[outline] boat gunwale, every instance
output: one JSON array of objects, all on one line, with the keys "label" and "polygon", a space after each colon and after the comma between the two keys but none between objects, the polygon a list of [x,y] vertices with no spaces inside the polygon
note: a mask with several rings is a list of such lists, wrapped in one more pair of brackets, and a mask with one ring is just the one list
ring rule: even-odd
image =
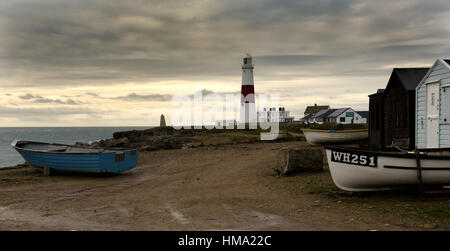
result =
[{"label": "boat gunwale", "polygon": [[[124,148],[93,148],[82,146],[76,146],[67,144],[53,143],[48,143],[31,141],[21,140],[14,140],[11,144],[12,147],[17,150],[20,150],[28,152],[32,152],[48,154],[53,154],[74,155],[100,155],[101,153],[105,153],[105,150],[111,150],[111,152],[116,153],[119,151],[132,151],[136,150],[137,151],[139,149],[132,148],[128,149]],[[95,152],[52,152],[40,150],[34,150],[21,147],[20,147],[16,145],[18,142],[29,143],[44,145],[52,145],[61,146],[74,147],[88,149],[97,149],[101,151]]]},{"label": "boat gunwale", "polygon": [[[328,150],[336,150],[351,151],[359,153],[369,153],[373,154],[377,156],[387,157],[408,158],[416,158],[416,156],[415,152],[411,151],[405,152],[393,152],[379,151],[367,149],[352,148],[348,147],[343,147],[328,145],[324,146],[324,148]],[[444,155],[429,155],[423,154],[427,152],[446,151],[450,151],[450,148],[435,148],[433,149],[418,149],[420,152],[420,159],[450,159],[450,155],[442,156]]]},{"label": "boat gunwale", "polygon": [[335,130],[331,129],[327,130],[315,129],[301,129],[302,131],[311,132],[315,132],[332,133],[339,133],[356,132],[368,132],[368,129],[359,129],[341,130]]}]

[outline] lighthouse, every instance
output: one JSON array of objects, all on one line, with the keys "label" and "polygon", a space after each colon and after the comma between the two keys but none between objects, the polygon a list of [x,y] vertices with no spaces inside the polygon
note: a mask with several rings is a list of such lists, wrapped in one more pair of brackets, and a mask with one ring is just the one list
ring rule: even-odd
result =
[{"label": "lighthouse", "polygon": [[242,70],[242,80],[241,93],[240,116],[240,123],[247,124],[255,124],[257,123],[255,103],[254,85],[253,72],[254,67],[251,55],[247,54],[243,59]]}]

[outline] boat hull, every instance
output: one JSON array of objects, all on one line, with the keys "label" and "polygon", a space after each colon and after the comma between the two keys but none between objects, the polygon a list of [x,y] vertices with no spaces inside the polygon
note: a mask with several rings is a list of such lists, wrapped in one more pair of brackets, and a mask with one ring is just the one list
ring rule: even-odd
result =
[{"label": "boat hull", "polygon": [[[340,189],[348,191],[372,191],[400,189],[419,185],[416,159],[414,153],[406,154],[381,154],[369,151],[356,151],[353,149],[327,147],[326,151],[329,167],[333,181]],[[443,186],[450,185],[450,156],[422,156],[420,161],[421,165],[422,181],[423,185],[436,186]],[[376,158],[374,166],[367,165],[371,157]],[[350,157],[344,159],[342,154],[350,154]],[[341,153],[340,159],[335,158]],[[366,164],[365,162],[360,160],[366,160]]]},{"label": "boat hull", "polygon": [[58,153],[35,151],[14,147],[19,154],[24,158],[26,162],[36,167],[47,168],[58,170],[90,172],[121,173],[132,168],[136,167],[138,158],[138,150],[125,150],[109,151],[103,152],[101,151],[89,153]]},{"label": "boat hull", "polygon": [[363,140],[368,138],[368,130],[345,130],[341,131],[329,130],[316,130],[302,129],[304,135],[308,143],[313,144],[336,143],[342,143]]}]

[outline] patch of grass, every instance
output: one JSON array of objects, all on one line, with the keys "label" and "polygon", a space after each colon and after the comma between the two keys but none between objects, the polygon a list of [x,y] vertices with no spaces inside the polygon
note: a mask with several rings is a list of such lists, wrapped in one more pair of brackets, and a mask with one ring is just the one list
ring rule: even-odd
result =
[{"label": "patch of grass", "polygon": [[231,141],[231,142],[235,143],[239,143],[248,141],[249,139],[248,137],[242,136],[232,136]]},{"label": "patch of grass", "polygon": [[450,208],[446,207],[448,208],[443,207],[435,206],[434,207],[428,208],[424,210],[423,211],[424,214],[434,218],[437,219],[449,222],[450,220]]},{"label": "patch of grass", "polygon": [[265,129],[267,130],[261,129],[256,129],[252,130],[242,130],[243,133],[251,135],[260,135],[262,133],[266,133],[270,132],[270,129]]},{"label": "patch of grass", "polygon": [[337,192],[339,192],[338,188],[333,184],[325,183],[321,183],[319,184],[310,184],[306,189],[308,193],[313,194],[326,194],[324,195],[334,194]]}]

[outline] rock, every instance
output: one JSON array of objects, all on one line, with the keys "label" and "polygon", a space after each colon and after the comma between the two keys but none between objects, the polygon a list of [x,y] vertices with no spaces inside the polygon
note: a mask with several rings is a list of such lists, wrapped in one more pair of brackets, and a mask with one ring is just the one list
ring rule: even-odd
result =
[{"label": "rock", "polygon": [[96,148],[127,148],[138,149],[142,151],[153,151],[163,149],[182,149],[186,140],[182,140],[178,137],[174,135],[175,128],[171,127],[157,127],[149,129],[136,131],[138,130],[119,132],[114,133],[112,139],[106,139],[89,143],[77,142],[76,145],[81,146]]},{"label": "rock", "polygon": [[170,127],[164,126],[166,127],[157,127],[144,130],[138,130],[128,131],[116,132],[112,135],[114,139],[119,139],[124,137],[128,138],[131,142],[143,142],[155,136],[161,136],[174,135],[174,134],[176,130],[172,127],[168,126]]},{"label": "rock", "polygon": [[115,147],[126,147],[129,143],[129,142],[128,138],[124,137],[113,141],[112,146]]},{"label": "rock", "polygon": [[164,115],[162,114],[160,118],[160,127],[166,127],[166,123]]},{"label": "rock", "polygon": [[318,172],[323,171],[323,153],[321,149],[313,148],[282,148],[278,153],[278,162],[276,168],[274,168],[279,174],[286,175],[297,172]]}]

